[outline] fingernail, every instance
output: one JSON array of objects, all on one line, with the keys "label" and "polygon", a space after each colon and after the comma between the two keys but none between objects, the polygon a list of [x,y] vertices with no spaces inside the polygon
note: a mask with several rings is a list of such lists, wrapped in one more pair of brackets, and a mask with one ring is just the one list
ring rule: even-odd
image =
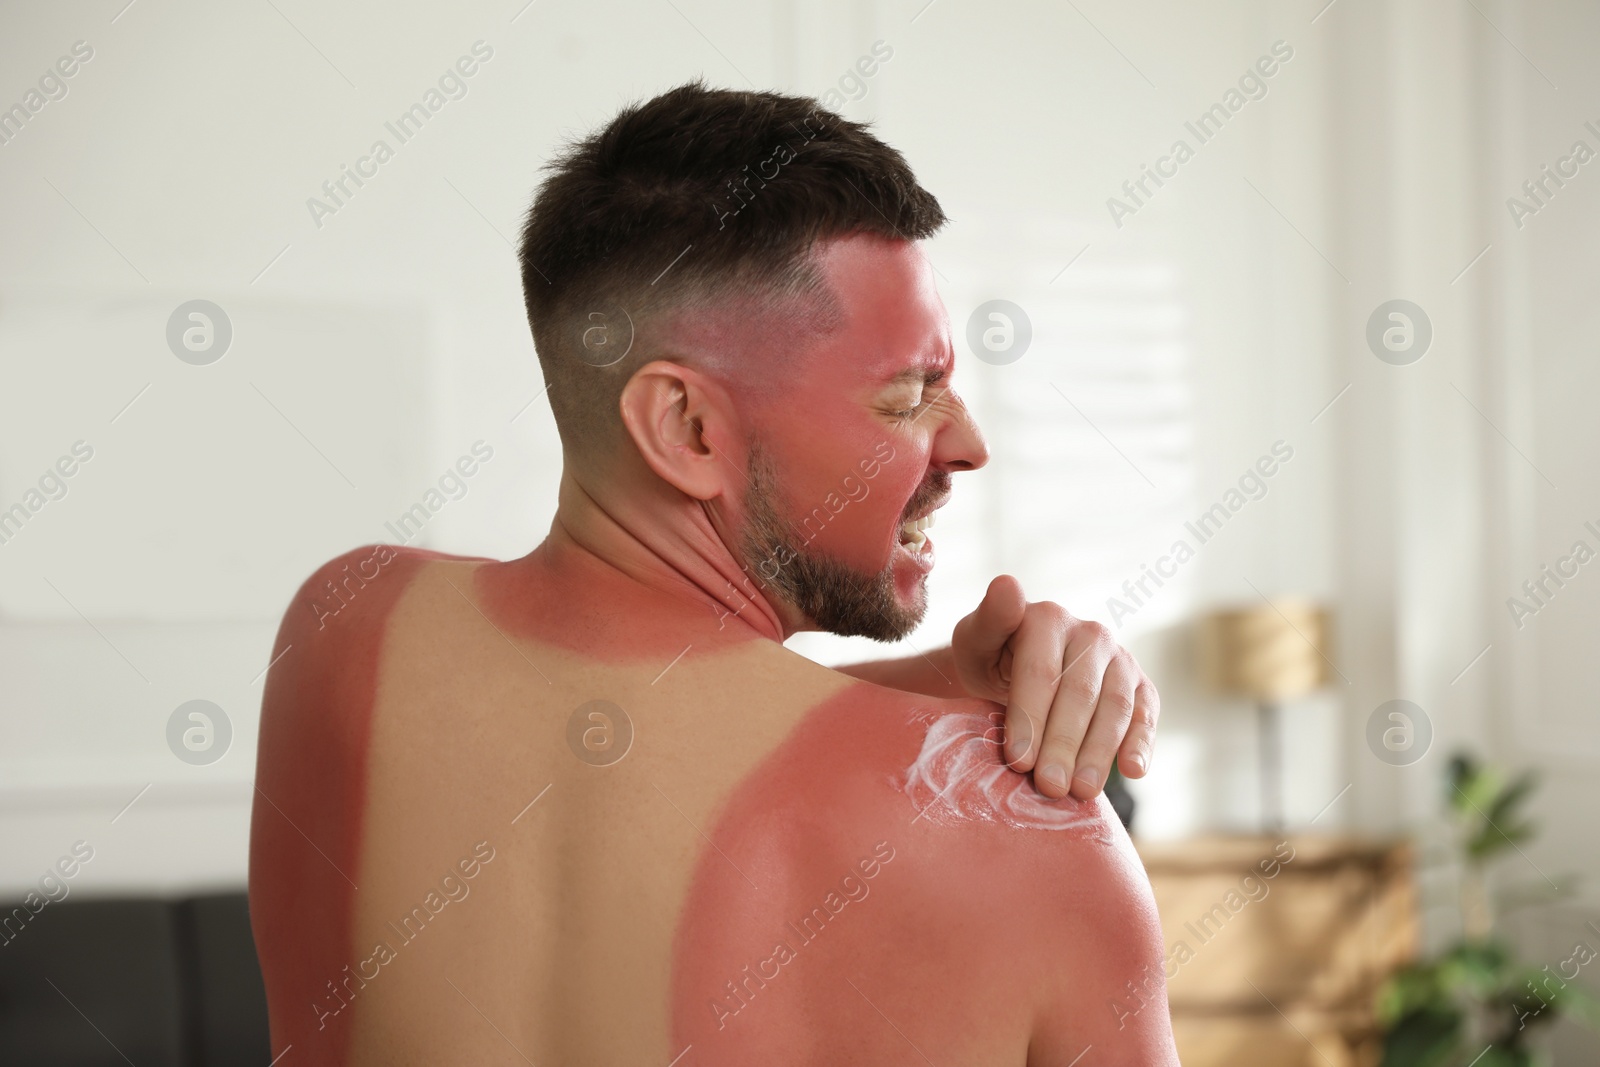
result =
[{"label": "fingernail", "polygon": [[1100,787],[1100,781],[1098,772],[1094,768],[1086,767],[1077,771],[1074,777],[1078,781],[1083,783],[1092,790],[1098,790]]},{"label": "fingernail", "polygon": [[1147,757],[1144,751],[1140,750],[1133,754],[1130,761],[1135,770],[1142,775],[1147,770]]},{"label": "fingernail", "polygon": [[1007,761],[1013,763],[1020,761],[1027,754],[1028,743],[1025,738],[1013,736],[1007,739],[1005,749]]},{"label": "fingernail", "polygon": [[1060,764],[1051,763],[1038,772],[1046,782],[1063,791],[1067,788],[1067,777],[1064,769]]}]

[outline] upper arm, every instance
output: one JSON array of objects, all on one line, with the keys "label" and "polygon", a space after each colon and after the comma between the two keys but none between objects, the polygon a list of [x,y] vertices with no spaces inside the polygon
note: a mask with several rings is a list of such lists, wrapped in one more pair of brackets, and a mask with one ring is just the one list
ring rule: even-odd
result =
[{"label": "upper arm", "polygon": [[1052,829],[991,824],[939,829],[947,836],[939,862],[951,872],[942,884],[941,920],[960,932],[960,940],[946,949],[953,962],[970,961],[977,979],[997,986],[977,993],[1022,1001],[1029,1015],[1027,1063],[1056,1067],[1073,1062],[1090,1047],[1095,1065],[1177,1065],[1166,998],[1161,932],[1149,884],[1137,855],[1105,797],[1086,802],[1069,797],[1048,803],[1081,808],[1071,826]]},{"label": "upper arm", "polygon": [[258,745],[249,870],[251,917],[267,991],[274,1051],[295,1043],[308,1063],[337,1062],[343,1054],[334,1017],[341,1003],[328,992],[351,959],[350,938],[354,893],[362,878],[360,866],[366,778],[366,752],[386,620],[424,556],[383,546],[366,546],[329,561],[302,584],[287,609],[275,643],[264,692]]},{"label": "upper arm", "polygon": [[1038,977],[1035,1027],[1029,1064],[1067,1064],[1092,1045],[1096,1064],[1177,1065],[1167,1000],[1162,934],[1151,889],[1143,865],[1104,795],[1086,803],[1099,808],[1095,835],[1078,840],[1046,843],[1032,895],[1037,902],[1038,943],[1031,956]]}]

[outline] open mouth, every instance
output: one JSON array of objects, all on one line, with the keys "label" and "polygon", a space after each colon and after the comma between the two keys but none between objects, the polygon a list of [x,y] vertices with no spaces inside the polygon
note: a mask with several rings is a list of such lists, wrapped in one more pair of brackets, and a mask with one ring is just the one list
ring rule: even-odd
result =
[{"label": "open mouth", "polygon": [[926,532],[934,525],[936,512],[930,512],[922,517],[903,523],[899,529],[899,543],[914,552],[924,551],[930,543]]},{"label": "open mouth", "polygon": [[897,551],[903,552],[915,568],[925,575],[931,572],[934,564],[934,544],[927,533],[934,524],[937,511],[949,502],[951,494],[947,486],[939,486],[935,497],[922,496],[923,506],[921,514],[905,521],[898,527]]}]

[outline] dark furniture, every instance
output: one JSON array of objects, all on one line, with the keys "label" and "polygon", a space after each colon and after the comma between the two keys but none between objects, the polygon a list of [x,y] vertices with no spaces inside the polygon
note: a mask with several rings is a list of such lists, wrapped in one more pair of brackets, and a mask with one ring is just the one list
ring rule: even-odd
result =
[{"label": "dark furniture", "polygon": [[[251,933],[244,892],[180,899],[67,899],[47,905],[18,929],[15,921],[0,940],[0,1063],[47,1067],[173,1067],[266,1067],[270,1060],[265,995]],[[9,917],[19,902],[9,902],[0,914]]]}]

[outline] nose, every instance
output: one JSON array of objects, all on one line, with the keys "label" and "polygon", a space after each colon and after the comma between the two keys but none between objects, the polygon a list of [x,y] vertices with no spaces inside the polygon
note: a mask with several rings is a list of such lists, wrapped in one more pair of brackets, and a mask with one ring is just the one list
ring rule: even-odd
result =
[{"label": "nose", "polygon": [[964,402],[954,391],[950,389],[941,400],[941,406],[948,410],[945,419],[935,439],[931,461],[934,466],[949,471],[964,471],[980,469],[989,461],[989,451],[982,433]]}]

